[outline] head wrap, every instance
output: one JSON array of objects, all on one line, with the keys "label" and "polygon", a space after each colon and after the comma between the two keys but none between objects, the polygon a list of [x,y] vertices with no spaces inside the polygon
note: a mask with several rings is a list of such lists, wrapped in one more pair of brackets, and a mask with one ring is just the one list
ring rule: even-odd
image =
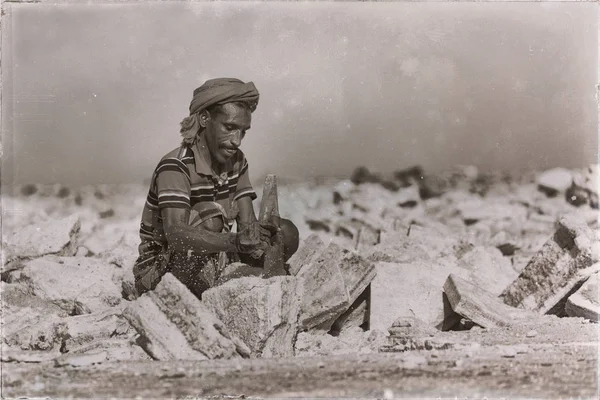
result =
[{"label": "head wrap", "polygon": [[189,107],[190,115],[194,114],[213,105],[239,101],[247,102],[250,106],[251,111],[255,111],[259,98],[259,94],[253,82],[244,83],[243,81],[233,78],[218,78],[206,81],[203,85],[194,90],[193,97]]},{"label": "head wrap", "polygon": [[255,86],[252,82],[245,83],[239,79],[231,78],[217,78],[208,80],[201,86],[195,89],[193,93],[193,98],[189,106],[190,116],[184,118],[180,124],[180,132],[183,138],[182,143],[190,145],[195,139],[196,135],[200,128],[200,124],[198,120],[198,113],[207,108],[214,105],[242,101],[248,104],[251,112],[255,111],[259,98],[259,94]]}]

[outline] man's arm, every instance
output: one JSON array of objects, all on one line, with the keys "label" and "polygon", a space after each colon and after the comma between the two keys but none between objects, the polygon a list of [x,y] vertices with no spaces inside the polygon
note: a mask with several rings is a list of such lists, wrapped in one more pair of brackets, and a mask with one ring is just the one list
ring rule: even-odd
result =
[{"label": "man's arm", "polygon": [[238,224],[242,226],[251,224],[257,222],[257,218],[253,207],[252,198],[249,196],[245,196],[237,200],[238,210],[238,215],[236,219]]},{"label": "man's arm", "polygon": [[193,227],[188,224],[190,211],[188,209],[180,208],[163,208],[161,212],[164,230],[167,241],[172,248],[185,253],[190,249],[199,254],[208,254],[217,253],[222,251],[229,252],[240,252],[235,233],[223,232],[213,232],[200,227]]}]

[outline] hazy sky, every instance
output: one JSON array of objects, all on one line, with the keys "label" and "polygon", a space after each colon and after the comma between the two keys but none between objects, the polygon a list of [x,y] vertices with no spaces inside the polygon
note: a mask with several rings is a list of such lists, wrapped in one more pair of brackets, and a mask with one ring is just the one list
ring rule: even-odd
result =
[{"label": "hazy sky", "polygon": [[147,180],[160,157],[180,144],[178,125],[187,112],[193,89],[209,78],[224,76],[254,81],[262,96],[243,146],[255,181],[272,172],[282,176],[349,175],[355,166],[364,165],[385,172],[419,163],[427,170],[439,170],[455,164],[474,164],[484,170],[522,168],[579,167],[595,161],[598,152],[597,115],[594,86],[598,78],[597,5],[588,3],[177,3],[176,4],[48,6],[11,3],[3,27],[3,110],[4,182],[114,183]]}]

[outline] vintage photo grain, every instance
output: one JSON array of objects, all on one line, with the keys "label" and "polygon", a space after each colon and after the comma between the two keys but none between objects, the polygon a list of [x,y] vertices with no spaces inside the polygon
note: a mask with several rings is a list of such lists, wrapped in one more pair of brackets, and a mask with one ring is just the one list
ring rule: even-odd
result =
[{"label": "vintage photo grain", "polygon": [[598,398],[599,235],[598,230],[598,4],[591,2],[138,2],[2,3],[1,318],[1,394],[3,398],[378,398]]}]

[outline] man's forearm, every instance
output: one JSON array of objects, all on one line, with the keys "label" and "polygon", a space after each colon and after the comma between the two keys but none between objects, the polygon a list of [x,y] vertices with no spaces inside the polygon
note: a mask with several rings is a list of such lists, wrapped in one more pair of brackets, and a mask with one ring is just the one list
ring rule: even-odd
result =
[{"label": "man's forearm", "polygon": [[228,252],[237,252],[236,241],[236,234],[227,232],[214,232],[198,227],[194,227],[182,224],[172,228],[171,232],[167,236],[168,245],[175,250],[186,253],[191,250],[199,254],[211,254],[223,251]]},{"label": "man's forearm", "polygon": [[237,219],[238,225],[247,225],[256,222],[257,220],[256,214],[255,214],[251,197],[246,196],[237,200],[238,209],[239,211]]}]

